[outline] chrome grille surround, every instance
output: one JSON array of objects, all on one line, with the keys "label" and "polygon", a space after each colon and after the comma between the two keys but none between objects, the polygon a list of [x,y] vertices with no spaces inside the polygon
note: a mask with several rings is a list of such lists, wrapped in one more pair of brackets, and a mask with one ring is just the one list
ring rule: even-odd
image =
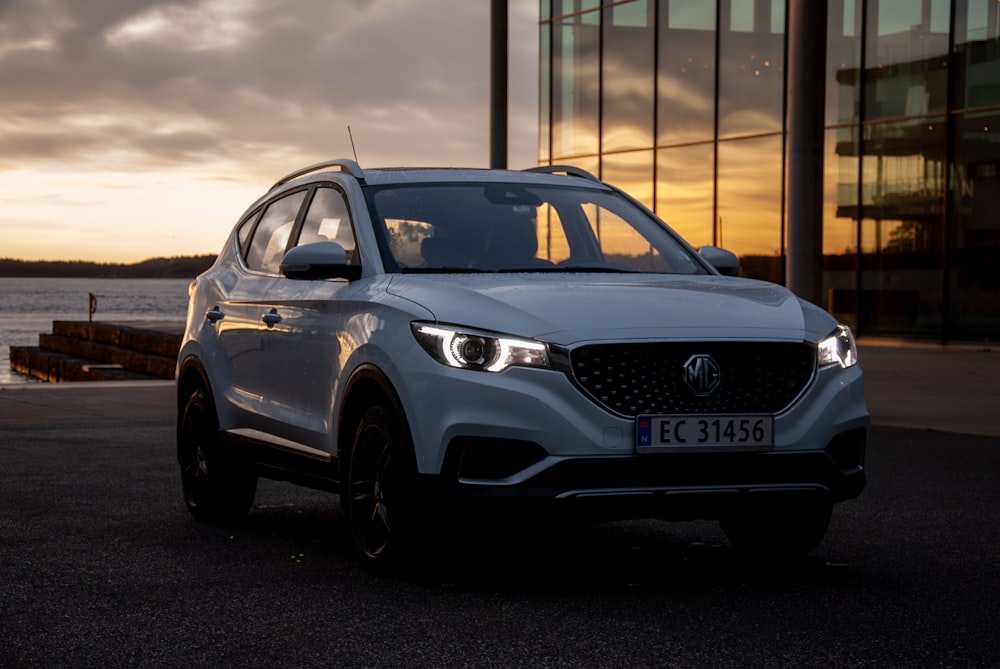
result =
[{"label": "chrome grille surround", "polygon": [[[570,375],[575,384],[593,401],[612,413],[630,418],[639,415],[675,414],[776,414],[789,407],[811,383],[816,371],[816,347],[807,342],[693,342],[615,343],[586,345],[569,351]],[[694,356],[708,355],[718,364],[720,376],[718,385],[709,395],[698,395],[684,382],[684,365]]]}]

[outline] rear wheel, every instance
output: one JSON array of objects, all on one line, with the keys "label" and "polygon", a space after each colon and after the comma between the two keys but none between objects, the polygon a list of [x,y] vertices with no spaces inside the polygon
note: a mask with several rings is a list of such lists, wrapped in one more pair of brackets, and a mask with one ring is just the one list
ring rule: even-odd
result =
[{"label": "rear wheel", "polygon": [[408,494],[408,482],[415,469],[412,464],[409,435],[394,412],[383,406],[373,406],[366,411],[357,425],[352,442],[346,479],[342,494],[343,507],[348,520],[355,548],[362,562],[368,567],[382,569],[399,566],[411,547],[412,529],[414,522],[413,501]]},{"label": "rear wheel", "polygon": [[785,499],[747,504],[722,520],[721,525],[730,543],[737,552],[752,558],[790,558],[807,554],[817,547],[825,535],[831,518],[832,503],[826,500],[816,499],[805,500]]},{"label": "rear wheel", "polygon": [[205,390],[198,387],[190,393],[178,420],[177,443],[182,485],[186,506],[192,515],[199,520],[224,523],[234,522],[242,518],[251,506],[256,492],[257,476],[250,466],[226,452],[219,435],[218,424],[214,409]]}]

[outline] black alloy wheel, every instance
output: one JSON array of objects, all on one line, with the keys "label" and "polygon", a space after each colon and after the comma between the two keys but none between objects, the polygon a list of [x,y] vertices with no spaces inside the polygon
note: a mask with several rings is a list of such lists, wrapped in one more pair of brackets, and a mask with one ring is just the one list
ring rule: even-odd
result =
[{"label": "black alloy wheel", "polygon": [[178,419],[177,445],[184,499],[189,512],[198,520],[221,523],[234,523],[246,515],[256,494],[257,476],[249,465],[226,453],[221,441],[214,409],[205,390],[198,388],[191,392]]},{"label": "black alloy wheel", "polygon": [[408,528],[410,524],[410,510],[403,506],[413,500],[406,500],[405,487],[407,475],[411,472],[409,453],[409,440],[395,413],[383,406],[373,406],[365,412],[358,424],[352,444],[343,498],[355,548],[362,563],[371,568],[381,569],[399,565],[408,546]]}]

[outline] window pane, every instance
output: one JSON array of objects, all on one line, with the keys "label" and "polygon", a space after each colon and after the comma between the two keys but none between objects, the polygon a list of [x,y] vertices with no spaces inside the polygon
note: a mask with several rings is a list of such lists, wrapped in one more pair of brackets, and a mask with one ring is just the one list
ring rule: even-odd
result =
[{"label": "window pane", "polygon": [[859,122],[860,80],[860,61],[861,41],[858,36],[860,27],[855,24],[855,17],[860,16],[862,0],[830,0],[827,41],[827,75],[825,124],[829,125]]},{"label": "window pane", "polygon": [[656,210],[659,216],[691,244],[696,247],[713,244],[712,225],[713,217],[714,147],[711,143],[660,150],[657,154],[657,179]]},{"label": "window pane", "polygon": [[953,212],[951,269],[949,273],[950,297],[949,327],[953,335],[963,338],[994,338],[1000,327],[1000,274],[997,270],[1000,261],[1000,179],[1000,112],[992,112],[960,116],[956,123],[954,176],[952,180]]},{"label": "window pane", "polygon": [[310,205],[302,227],[298,243],[300,245],[321,241],[333,241],[341,245],[348,253],[349,262],[353,259],[355,244],[349,210],[342,194],[333,188],[318,188]]},{"label": "window pane", "polygon": [[857,254],[859,161],[857,146],[857,127],[844,129],[827,130],[825,138],[823,227],[822,241],[823,267],[822,287],[825,298],[825,306],[839,321],[852,327],[856,327],[858,258]]},{"label": "window pane", "polygon": [[715,88],[715,5],[698,0],[670,0],[668,12],[661,12],[657,93],[659,97],[657,142],[659,146],[712,140],[714,136]]},{"label": "window pane", "polygon": [[599,21],[592,21],[600,16],[600,11],[568,18],[553,25],[553,88],[551,101],[552,107],[552,151],[554,159],[597,153],[599,144],[598,125],[600,99],[599,80],[599,63],[600,30]]},{"label": "window pane", "polygon": [[[757,0],[751,5],[754,9],[753,31],[732,31],[723,33],[719,49],[719,137],[726,137],[782,131],[784,76],[784,35],[771,30],[770,0]],[[747,0],[732,3],[734,12],[745,4],[752,4]]]},{"label": "window pane", "polygon": [[1000,104],[1000,78],[997,73],[1000,66],[1000,3],[995,0],[969,0],[956,6],[956,59],[955,85],[956,97],[955,104],[957,108],[972,108]]},{"label": "window pane", "polygon": [[608,155],[604,157],[602,164],[602,179],[622,189],[651,209],[653,208],[653,150],[647,150]]},{"label": "window pane", "polygon": [[296,218],[307,191],[300,191],[273,202],[266,209],[254,233],[246,260],[248,267],[253,270],[277,274]]},{"label": "window pane", "polygon": [[995,0],[967,0],[956,4],[956,43],[960,43],[996,39],[1000,36],[1000,8]]},{"label": "window pane", "polygon": [[718,202],[717,243],[740,256],[745,275],[780,283],[784,282],[781,263],[782,243],[781,219],[782,207],[782,145],[780,137],[765,137],[744,140],[720,142],[718,148]]},{"label": "window pane", "polygon": [[702,0],[668,0],[666,13],[661,11],[666,16],[668,29],[698,30],[703,31],[708,30],[714,33],[716,25],[716,12],[715,3]]},{"label": "window pane", "polygon": [[655,50],[652,8],[648,0],[635,0],[623,4],[610,6],[604,10],[603,85],[603,135],[602,152],[653,147],[654,82],[653,67]]},{"label": "window pane", "polygon": [[730,19],[730,30],[733,32],[754,32],[754,0],[731,0]]},{"label": "window pane", "polygon": [[945,123],[942,117],[914,121],[881,124],[866,129],[863,163],[863,220],[861,226],[862,261],[861,328],[863,332],[891,335],[941,334],[943,221],[945,137]]},{"label": "window pane", "polygon": [[926,13],[921,2],[879,2],[876,11],[868,16],[868,44],[866,69],[868,84],[866,119],[912,116],[945,111],[947,107],[947,60],[949,32],[947,24],[941,26],[934,6],[947,0],[933,0]]}]

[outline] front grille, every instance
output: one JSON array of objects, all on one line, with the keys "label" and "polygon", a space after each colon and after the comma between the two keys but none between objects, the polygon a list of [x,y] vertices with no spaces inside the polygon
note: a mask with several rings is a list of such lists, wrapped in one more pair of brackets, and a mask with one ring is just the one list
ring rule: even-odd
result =
[{"label": "front grille", "polygon": [[[767,414],[780,412],[792,403],[812,380],[816,364],[815,347],[804,343],[764,342],[678,342],[672,343],[604,344],[582,346],[569,354],[572,377],[591,399],[609,411],[628,417],[644,414]],[[684,366],[692,357],[709,355],[718,364],[718,384],[709,394],[698,395],[684,380]]]}]

